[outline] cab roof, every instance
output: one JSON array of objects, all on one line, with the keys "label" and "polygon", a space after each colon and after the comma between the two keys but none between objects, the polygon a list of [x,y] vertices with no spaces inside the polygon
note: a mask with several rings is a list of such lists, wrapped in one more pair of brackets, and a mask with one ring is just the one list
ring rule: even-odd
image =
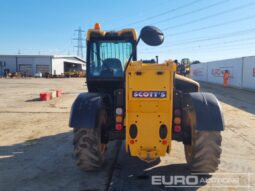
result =
[{"label": "cab roof", "polygon": [[87,32],[87,41],[91,40],[92,38],[96,38],[113,37],[124,37],[131,38],[135,41],[137,41],[138,37],[137,38],[137,33],[135,29],[125,29],[118,31],[106,31],[99,29],[89,29]]}]

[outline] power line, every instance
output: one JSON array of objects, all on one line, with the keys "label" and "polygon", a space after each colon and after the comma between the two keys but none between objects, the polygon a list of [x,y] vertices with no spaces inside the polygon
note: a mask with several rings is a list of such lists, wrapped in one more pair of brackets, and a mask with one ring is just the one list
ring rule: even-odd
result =
[{"label": "power line", "polygon": [[[196,48],[201,48],[214,47],[216,46],[217,48],[217,45],[224,45],[228,44],[229,45],[238,43],[247,42],[245,41],[253,42],[254,39],[255,41],[255,38],[253,37],[249,37],[251,38],[247,38],[235,40],[220,42],[215,43],[211,43],[203,45],[197,45],[185,46],[185,49]],[[180,47],[181,50],[183,50],[183,47]],[[176,48],[173,49],[176,50]],[[168,50],[170,49],[165,49]]]},{"label": "power line", "polygon": [[212,43],[204,45],[191,46],[185,47],[188,48],[198,48],[209,47],[217,45],[226,44],[233,44],[241,42],[249,41],[250,42],[253,40],[255,40],[255,38],[253,37],[249,38],[241,39],[237,40],[227,41],[215,43]]},{"label": "power line", "polygon": [[174,43],[170,46],[176,45],[174,46],[181,45],[189,43],[200,42],[212,40],[226,38],[230,37],[244,34],[253,33],[255,32],[255,28],[250,28],[252,29],[243,30],[229,33],[225,33],[213,36],[214,37],[205,38],[197,39],[193,40],[195,39],[190,39],[183,41],[175,43]]},{"label": "power line", "polygon": [[226,25],[239,22],[246,20],[249,20],[255,18],[255,15],[250,16],[237,19],[231,20],[226,22],[218,23],[220,24],[211,25],[195,29],[189,30],[190,31],[179,32],[171,34],[166,35],[168,36],[178,36],[178,35],[190,33],[199,31],[208,29],[213,28],[220,26]]},{"label": "power line", "polygon": [[[166,49],[170,47],[174,47],[179,46],[190,43],[202,42],[207,41],[214,40],[218,39],[227,38],[240,35],[244,34],[253,33],[255,32],[255,28],[250,28],[252,29],[238,31],[229,33],[225,33],[217,35],[212,37],[199,39],[194,39],[196,40],[192,39],[188,40],[177,43],[173,43],[173,44],[162,47],[162,49]],[[140,49],[145,51],[149,49]]]},{"label": "power line", "polygon": [[[227,48],[240,48],[240,46],[245,46],[250,45],[251,47],[255,47],[255,45],[254,41],[250,41],[245,43],[240,44],[232,45],[234,44],[229,44],[225,46],[209,47],[211,46],[195,47],[199,49],[194,49],[194,47],[186,48],[185,52],[190,51],[188,52],[193,51],[197,51],[201,49],[204,50],[208,51],[208,47],[210,51],[211,49],[215,50],[218,50],[224,48],[222,49]],[[183,53],[183,49],[179,50],[181,49],[164,49],[166,50],[156,51],[139,51],[139,54],[150,54],[171,52],[177,52],[182,51]],[[220,44],[221,43],[217,44],[220,45]]]},{"label": "power line", "polygon": [[207,9],[209,9],[216,6],[221,5],[228,2],[229,1],[231,0],[222,0],[224,1],[220,1],[212,4],[211,5],[196,9],[180,15],[178,15],[171,17],[161,20],[160,20],[156,22],[152,23],[152,25],[161,23],[166,22],[170,20],[172,20],[182,17],[189,15],[194,14],[198,12],[203,11]]},{"label": "power line", "polygon": [[[206,51],[210,50],[210,52],[213,52],[226,49],[240,49],[242,47],[249,48],[247,47],[254,48],[255,46],[254,42],[246,42],[248,43],[244,43],[235,45],[229,45],[231,44],[224,46],[218,46],[217,48],[213,47],[205,47],[202,49],[188,49],[187,51],[191,52],[193,51],[197,51],[201,52],[201,50],[206,50]],[[172,52],[176,51],[174,50],[172,51],[170,52]]]},{"label": "power line", "polygon": [[[163,5],[164,6],[166,5],[164,4],[169,4],[169,0],[160,0],[160,4],[159,5],[159,1],[154,1],[152,4],[148,4],[149,7],[140,7],[142,8],[138,10],[141,12],[147,12],[145,11],[150,10],[152,15],[152,11],[154,13],[158,13],[157,9],[158,10],[161,10]],[[122,14],[118,16],[120,17],[116,18],[113,19],[117,21],[122,20],[124,24],[125,22],[125,20],[126,22],[128,18],[130,22],[130,17],[129,19],[125,13]],[[120,25],[113,25],[111,28],[111,30],[118,30]]]},{"label": "power line", "polygon": [[135,25],[149,20],[154,19],[161,16],[165,15],[169,13],[171,13],[184,8],[190,6],[199,2],[199,1],[203,1],[201,0],[195,0],[193,1],[192,1],[183,5],[179,6],[180,7],[174,8],[169,10],[156,15],[145,18],[134,22],[132,22],[128,24],[121,27],[119,28],[123,28],[131,25]]},{"label": "power line", "polygon": [[83,34],[85,31],[80,28],[82,27],[80,27],[74,31],[77,32],[77,38],[74,38],[72,39],[77,41],[77,45],[73,46],[77,48],[77,56],[80,56],[78,57],[83,58],[83,47],[84,49],[83,43],[84,41]]},{"label": "power line", "polygon": [[209,15],[205,17],[193,20],[179,24],[167,27],[162,30],[164,31],[165,29],[165,31],[170,29],[174,29],[179,27],[183,27],[184,26],[193,24],[201,21],[206,20],[210,18],[226,14],[245,8],[249,6],[251,6],[255,5],[255,2],[251,2],[253,3],[249,3],[241,6],[237,6],[237,7],[222,11],[219,12],[214,14]]}]

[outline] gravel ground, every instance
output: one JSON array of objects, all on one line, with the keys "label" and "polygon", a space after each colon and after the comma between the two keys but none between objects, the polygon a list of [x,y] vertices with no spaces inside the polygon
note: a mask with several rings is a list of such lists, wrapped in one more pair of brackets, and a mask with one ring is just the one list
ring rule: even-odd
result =
[{"label": "gravel ground", "polygon": [[[151,185],[151,175],[188,175],[182,144],[173,141],[171,155],[163,157],[159,161],[149,164],[127,156],[124,151],[124,143],[117,142],[113,142],[109,144],[106,163],[100,172],[90,173],[85,173],[78,170],[72,158],[72,131],[68,126],[69,114],[71,105],[77,95],[87,90],[83,79],[78,78],[74,79],[29,79],[0,79],[0,184],[0,191],[19,190],[29,191],[36,190],[110,190],[176,190],[175,188],[169,188],[154,186]],[[224,172],[224,177],[237,176],[236,173],[243,173],[238,175],[241,184],[247,186],[247,177],[250,176],[250,185],[254,187],[255,183],[254,175],[246,173],[255,173],[255,93],[247,91],[228,88],[224,88],[220,86],[202,83],[202,91],[213,92],[218,98],[222,105],[225,117],[226,129],[223,133],[222,155],[222,159],[219,170],[217,171],[218,175],[214,175],[210,178],[221,176]],[[39,92],[51,90],[60,88],[63,92],[63,96],[47,102],[42,102],[38,101]],[[227,187],[215,188],[213,183],[209,183],[192,188],[178,188],[178,190],[247,190],[247,187]],[[249,191],[255,188],[250,186]]]}]

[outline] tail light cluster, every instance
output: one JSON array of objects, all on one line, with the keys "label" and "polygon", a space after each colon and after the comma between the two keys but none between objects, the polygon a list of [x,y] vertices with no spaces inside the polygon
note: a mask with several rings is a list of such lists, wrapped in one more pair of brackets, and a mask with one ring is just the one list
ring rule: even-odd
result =
[{"label": "tail light cluster", "polygon": [[174,111],[173,122],[174,126],[173,129],[175,133],[180,133],[182,131],[181,122],[182,124],[181,117],[181,110],[179,109],[175,109]]},{"label": "tail light cluster", "polygon": [[123,129],[123,108],[117,107],[116,110],[115,117],[116,115],[115,120],[115,130],[120,131]]}]

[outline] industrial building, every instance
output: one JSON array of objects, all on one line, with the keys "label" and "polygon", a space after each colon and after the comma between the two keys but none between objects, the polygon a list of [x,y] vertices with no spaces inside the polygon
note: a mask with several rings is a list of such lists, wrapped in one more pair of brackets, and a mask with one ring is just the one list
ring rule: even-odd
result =
[{"label": "industrial building", "polygon": [[29,76],[33,76],[37,73],[42,73],[42,75],[48,74],[55,75],[62,75],[66,72],[77,72],[84,71],[85,69],[85,61],[82,59],[78,57],[74,56],[68,56],[46,55],[0,55],[0,76],[2,76],[3,75],[5,71],[12,72],[18,72],[24,75]]}]

